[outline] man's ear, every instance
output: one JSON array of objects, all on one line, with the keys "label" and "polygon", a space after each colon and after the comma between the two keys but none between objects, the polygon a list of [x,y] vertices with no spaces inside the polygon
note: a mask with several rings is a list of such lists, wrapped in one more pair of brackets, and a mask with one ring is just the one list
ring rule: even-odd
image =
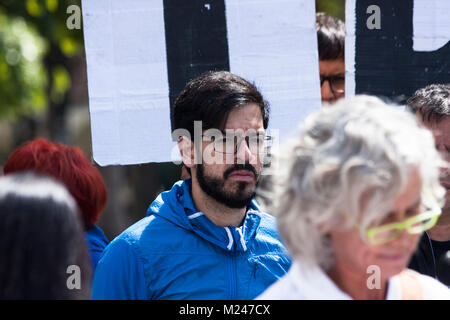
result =
[{"label": "man's ear", "polygon": [[184,136],[180,136],[178,140],[178,145],[182,159],[182,160],[184,164],[187,168],[191,168],[194,167],[194,143],[188,137]]}]

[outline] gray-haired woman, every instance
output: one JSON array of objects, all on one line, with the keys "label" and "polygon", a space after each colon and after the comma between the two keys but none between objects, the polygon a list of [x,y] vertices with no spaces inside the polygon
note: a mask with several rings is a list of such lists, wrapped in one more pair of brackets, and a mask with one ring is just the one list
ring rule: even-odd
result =
[{"label": "gray-haired woman", "polygon": [[432,133],[418,125],[412,116],[399,108],[389,106],[375,97],[357,96],[339,102],[331,107],[322,109],[308,117],[304,125],[301,137],[293,142],[279,157],[279,166],[274,176],[274,211],[277,216],[281,236],[294,259],[294,263],[287,275],[267,289],[258,299],[450,299],[450,290],[435,279],[410,271],[406,267],[422,232],[433,226],[439,216],[445,190],[439,184],[439,168],[447,165],[435,149]]}]

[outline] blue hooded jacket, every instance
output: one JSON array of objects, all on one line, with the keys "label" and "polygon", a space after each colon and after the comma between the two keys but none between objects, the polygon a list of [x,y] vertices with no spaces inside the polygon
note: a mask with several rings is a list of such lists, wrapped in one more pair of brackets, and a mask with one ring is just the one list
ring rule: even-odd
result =
[{"label": "blue hooded jacket", "polygon": [[104,233],[102,229],[95,225],[84,233],[87,241],[90,254],[93,270],[95,270],[97,264],[105,248],[109,242]]},{"label": "blue hooded jacket", "polygon": [[161,193],[148,209],[148,216],[131,226],[109,244],[96,268],[93,286],[93,299],[253,299],[288,271],[291,261],[277,234],[275,218],[266,213],[263,213],[253,199],[241,227],[221,227],[214,224],[201,212],[195,209],[191,195],[191,179],[176,183],[170,191]]}]

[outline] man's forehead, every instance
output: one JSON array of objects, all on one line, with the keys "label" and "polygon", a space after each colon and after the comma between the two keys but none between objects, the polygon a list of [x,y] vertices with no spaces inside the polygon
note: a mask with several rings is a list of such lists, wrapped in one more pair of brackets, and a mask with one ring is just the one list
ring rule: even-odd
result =
[{"label": "man's forehead", "polygon": [[236,108],[229,113],[228,117],[223,130],[241,130],[245,131],[252,130],[264,130],[263,119],[261,110],[259,106],[255,103],[251,103],[240,107]]},{"label": "man's forehead", "polygon": [[319,60],[319,64],[320,74],[324,76],[328,76],[345,73],[345,64],[344,60],[338,59],[334,60]]},{"label": "man's forehead", "polygon": [[244,136],[263,135],[265,134],[265,130],[262,128],[258,129],[250,128],[245,130],[243,129],[228,129],[230,128],[221,131],[223,135],[232,136]]},{"label": "man's forehead", "polygon": [[427,128],[431,130],[439,130],[446,129],[445,131],[446,135],[450,133],[448,129],[450,128],[450,116],[436,116],[438,115],[430,116],[426,116],[424,117],[420,111],[416,111],[416,115]]},{"label": "man's forehead", "polygon": [[450,141],[450,116],[445,116],[438,122],[436,130],[440,132],[441,137],[443,140],[448,145]]}]

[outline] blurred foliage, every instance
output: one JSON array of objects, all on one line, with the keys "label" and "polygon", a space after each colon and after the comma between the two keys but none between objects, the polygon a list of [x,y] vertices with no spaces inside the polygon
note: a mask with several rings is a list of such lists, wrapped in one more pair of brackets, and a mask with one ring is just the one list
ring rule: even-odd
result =
[{"label": "blurred foliage", "polygon": [[71,83],[71,80],[70,75],[67,70],[63,67],[59,65],[55,67],[52,73],[52,80],[53,84],[51,92],[51,99],[57,103],[61,102],[63,99],[65,94],[70,87]]},{"label": "blurred foliage", "polygon": [[81,1],[55,0],[0,0],[0,118],[13,119],[21,115],[29,116],[47,109],[50,104],[57,105],[63,102],[63,99],[71,84],[70,70],[68,68],[70,58],[80,53],[83,48],[83,34],[81,30],[67,28],[66,21],[71,16],[67,12],[67,7],[74,4],[81,7]]},{"label": "blurred foliage", "polygon": [[333,17],[341,19],[343,21],[345,21],[345,0],[315,0],[316,6],[316,12],[324,12],[328,14]]},{"label": "blurred foliage", "polygon": [[46,43],[39,35],[34,28],[30,27],[22,18],[10,18],[6,16],[3,10],[0,10],[0,113],[0,117],[5,117],[10,118],[16,114],[29,114],[44,109],[47,103],[47,98],[45,93],[46,83],[45,70],[42,62],[43,56],[46,50]]}]

